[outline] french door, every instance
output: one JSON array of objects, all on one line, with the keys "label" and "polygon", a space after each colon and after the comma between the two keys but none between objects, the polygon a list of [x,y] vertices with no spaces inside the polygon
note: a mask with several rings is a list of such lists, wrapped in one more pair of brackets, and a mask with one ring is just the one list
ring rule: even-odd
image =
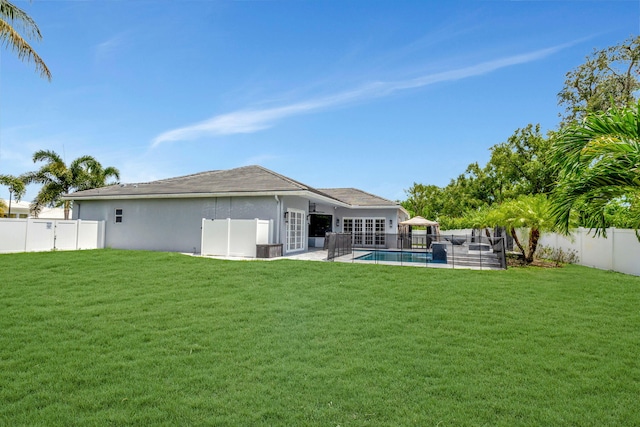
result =
[{"label": "french door", "polygon": [[375,246],[385,245],[385,218],[343,218],[343,231],[347,233],[352,233],[353,245],[362,246]]},{"label": "french door", "polygon": [[286,247],[288,252],[304,250],[304,242],[306,222],[305,219],[305,212],[300,210],[288,209],[287,212],[286,241],[287,243]]}]

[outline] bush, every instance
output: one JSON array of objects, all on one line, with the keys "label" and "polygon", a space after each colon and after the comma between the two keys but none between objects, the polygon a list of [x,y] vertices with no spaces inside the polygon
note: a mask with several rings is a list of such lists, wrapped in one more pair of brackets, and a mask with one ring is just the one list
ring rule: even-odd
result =
[{"label": "bush", "polygon": [[579,258],[577,252],[574,250],[565,250],[561,248],[555,248],[548,246],[542,246],[538,248],[537,255],[538,258],[548,260],[553,262],[557,266],[564,264],[573,264],[578,262]]}]

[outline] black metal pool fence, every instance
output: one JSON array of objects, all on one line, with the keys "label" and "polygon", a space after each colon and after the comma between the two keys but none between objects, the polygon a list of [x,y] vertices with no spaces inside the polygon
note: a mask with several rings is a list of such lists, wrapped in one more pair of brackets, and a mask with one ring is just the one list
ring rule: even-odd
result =
[{"label": "black metal pool fence", "polygon": [[356,262],[383,263],[395,263],[407,265],[439,265],[443,267],[454,268],[506,269],[506,260],[507,240],[505,236],[488,236],[481,233],[464,235],[456,234],[428,234],[406,233],[395,234],[370,232],[372,233],[327,233],[325,240],[325,247],[328,251],[327,260],[333,260],[340,257]]}]

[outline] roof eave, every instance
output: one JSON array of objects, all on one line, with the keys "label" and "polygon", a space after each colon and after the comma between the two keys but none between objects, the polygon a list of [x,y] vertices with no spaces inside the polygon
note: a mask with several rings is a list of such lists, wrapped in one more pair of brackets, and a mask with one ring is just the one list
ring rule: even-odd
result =
[{"label": "roof eave", "polygon": [[100,194],[85,196],[75,196],[72,194],[63,195],[62,200],[78,201],[119,200],[154,199],[175,199],[198,198],[238,197],[250,197],[299,196],[322,201],[343,207],[352,207],[352,206],[336,199],[306,190],[294,190],[292,191],[277,191],[245,192],[229,192],[207,193],[189,193],[145,194],[122,194],[118,195]]}]

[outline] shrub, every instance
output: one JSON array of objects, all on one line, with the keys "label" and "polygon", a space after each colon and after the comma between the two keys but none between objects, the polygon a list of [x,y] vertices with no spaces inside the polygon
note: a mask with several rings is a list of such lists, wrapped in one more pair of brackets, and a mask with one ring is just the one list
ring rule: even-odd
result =
[{"label": "shrub", "polygon": [[538,248],[537,258],[544,259],[554,262],[555,265],[558,266],[565,264],[573,264],[578,262],[579,258],[577,253],[575,250],[569,249],[565,250],[561,248],[555,248],[548,246],[542,246]]}]

